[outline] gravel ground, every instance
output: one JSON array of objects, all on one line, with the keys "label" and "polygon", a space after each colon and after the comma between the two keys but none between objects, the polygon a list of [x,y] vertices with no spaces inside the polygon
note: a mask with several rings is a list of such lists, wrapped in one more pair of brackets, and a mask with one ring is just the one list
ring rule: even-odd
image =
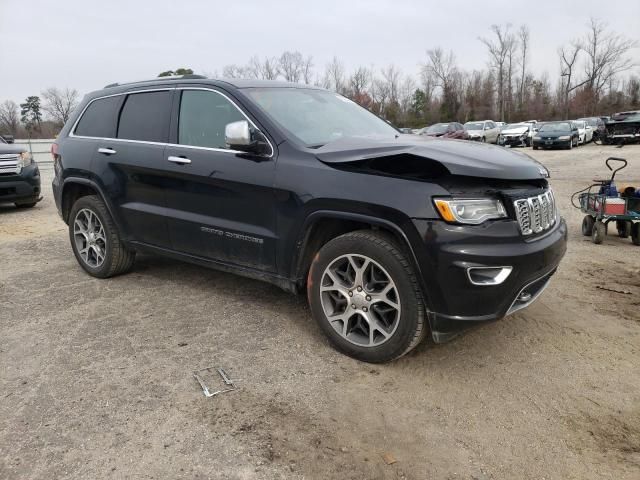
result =
[{"label": "gravel ground", "polygon": [[[92,279],[81,270],[71,253],[65,226],[57,216],[50,191],[51,170],[44,169],[44,201],[30,211],[0,207],[0,479],[61,478],[387,479],[640,479],[640,248],[611,235],[598,247],[580,234],[581,212],[570,208],[569,195],[606,172],[603,161],[609,155],[626,156],[631,165],[619,176],[640,185],[640,145],[620,149],[590,145],[571,151],[528,151],[549,168],[559,207],[571,227],[568,254],[548,289],[534,305],[508,318],[479,328],[443,346],[425,342],[407,357],[381,367],[360,363],[334,352],[313,323],[303,297],[295,297],[269,285],[165,259],[140,256],[132,273],[108,280]],[[214,365],[223,365],[240,389],[214,398],[205,398],[191,371]],[[384,454],[391,454],[397,462],[386,465]],[[625,290],[631,294],[611,292],[597,287]]]}]

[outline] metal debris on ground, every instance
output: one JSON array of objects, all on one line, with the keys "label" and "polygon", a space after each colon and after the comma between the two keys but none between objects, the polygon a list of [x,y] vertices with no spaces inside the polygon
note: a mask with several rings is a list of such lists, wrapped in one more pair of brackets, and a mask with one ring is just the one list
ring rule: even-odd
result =
[{"label": "metal debris on ground", "polygon": [[397,461],[393,454],[389,452],[386,452],[381,455],[386,465],[391,465],[397,462]]},{"label": "metal debris on ground", "polygon": [[[235,381],[231,379],[221,367],[210,367],[199,370],[193,372],[194,378],[197,380],[201,387],[205,396],[207,397],[211,397],[227,392],[231,391],[236,389]],[[209,373],[215,370],[219,374],[226,387],[216,391],[212,392],[206,384],[203,378],[204,372]]]},{"label": "metal debris on ground", "polygon": [[627,290],[623,290],[607,287],[599,285],[596,285],[596,288],[603,290],[612,292],[617,293],[630,295],[632,292]]}]

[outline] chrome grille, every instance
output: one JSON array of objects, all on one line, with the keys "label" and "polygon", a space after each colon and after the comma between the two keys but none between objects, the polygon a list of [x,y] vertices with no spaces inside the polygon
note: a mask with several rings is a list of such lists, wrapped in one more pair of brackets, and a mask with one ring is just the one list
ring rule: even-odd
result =
[{"label": "chrome grille", "polygon": [[13,174],[19,173],[21,169],[18,165],[19,165],[19,156],[15,154],[0,154],[0,175],[4,175]]},{"label": "chrome grille", "polygon": [[556,213],[555,202],[551,190],[548,190],[540,195],[519,199],[514,201],[514,206],[520,229],[523,235],[529,235],[542,232],[548,229],[554,225],[556,220]]}]

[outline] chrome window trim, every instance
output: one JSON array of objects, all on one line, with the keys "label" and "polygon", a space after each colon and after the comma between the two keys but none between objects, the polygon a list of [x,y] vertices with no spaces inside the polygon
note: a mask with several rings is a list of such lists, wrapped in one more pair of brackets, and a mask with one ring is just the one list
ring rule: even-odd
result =
[{"label": "chrome window trim", "polygon": [[[84,108],[74,123],[69,133],[68,137],[75,138],[99,140],[124,142],[178,147],[219,152],[224,152],[236,154],[246,154],[247,152],[237,150],[220,148],[198,146],[165,142],[157,142],[106,137],[98,137],[78,135],[74,133],[80,121],[88,108],[93,102],[101,99],[139,93],[145,93],[163,91],[186,90],[193,90],[210,91],[222,96],[233,105],[254,128],[261,131],[257,126],[235,102],[225,94],[213,88],[201,87],[159,87],[159,88],[129,91],[97,97],[91,100]],[[269,138],[265,135],[266,140],[269,145],[271,152],[266,158],[273,158],[275,154],[275,150]]]}]

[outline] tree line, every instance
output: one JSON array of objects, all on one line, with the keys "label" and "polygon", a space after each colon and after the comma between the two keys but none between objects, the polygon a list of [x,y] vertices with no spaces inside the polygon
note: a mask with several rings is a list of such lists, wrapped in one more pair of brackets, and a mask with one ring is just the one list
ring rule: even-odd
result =
[{"label": "tree line", "polygon": [[[492,25],[485,36],[478,37],[478,41],[486,48],[487,68],[469,71],[461,67],[454,52],[437,46],[427,50],[417,75],[406,74],[394,65],[382,67],[360,65],[348,72],[337,55],[321,69],[317,69],[312,56],[296,51],[285,51],[279,56],[267,57],[253,56],[244,64],[227,65],[210,77],[277,80],[321,86],[344,95],[399,127],[419,127],[442,121],[466,121],[480,119],[514,122],[531,119],[546,120],[608,115],[614,112],[640,108],[640,76],[628,72],[637,65],[631,55],[639,43],[613,31],[602,21],[592,18],[582,36],[558,47],[556,60],[560,66],[558,78],[552,79],[546,73],[536,74],[528,68],[533,44],[527,25]],[[78,103],[78,92],[74,89],[49,88],[42,93],[42,97],[30,96],[20,106],[9,100],[0,104],[0,132],[47,136],[42,129],[54,130],[63,124]],[[193,74],[189,67],[161,72],[158,76]]]}]

